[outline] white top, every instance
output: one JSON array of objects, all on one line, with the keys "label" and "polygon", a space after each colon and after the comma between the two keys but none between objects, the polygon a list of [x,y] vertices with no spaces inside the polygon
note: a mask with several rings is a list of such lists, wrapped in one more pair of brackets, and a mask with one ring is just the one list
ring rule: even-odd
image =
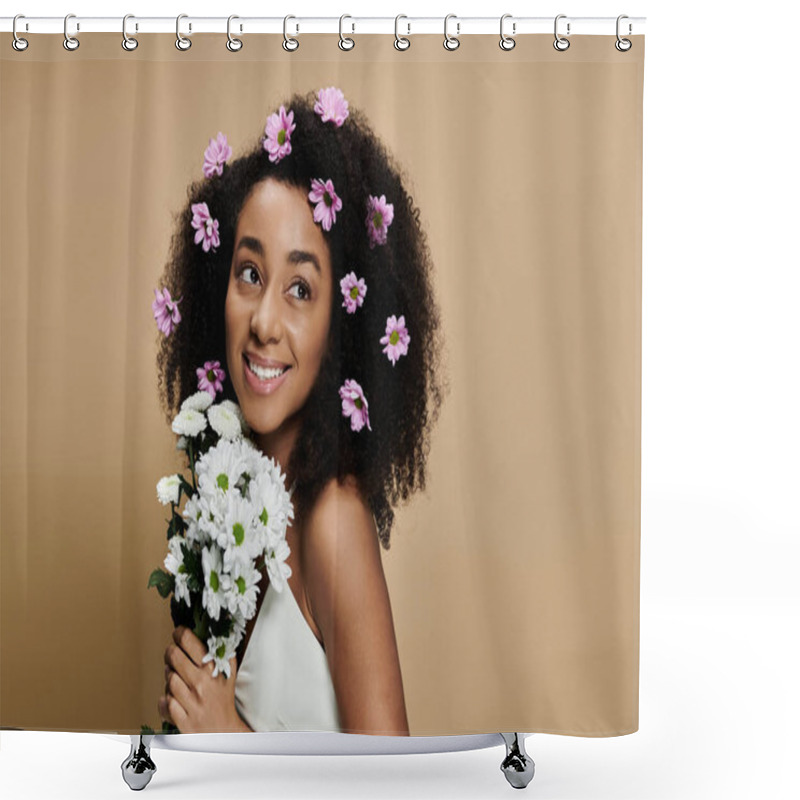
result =
[{"label": "white top", "polygon": [[325,652],[304,617],[289,585],[279,592],[269,583],[237,675],[235,690],[235,705],[241,716],[254,731],[341,731],[335,694]]}]

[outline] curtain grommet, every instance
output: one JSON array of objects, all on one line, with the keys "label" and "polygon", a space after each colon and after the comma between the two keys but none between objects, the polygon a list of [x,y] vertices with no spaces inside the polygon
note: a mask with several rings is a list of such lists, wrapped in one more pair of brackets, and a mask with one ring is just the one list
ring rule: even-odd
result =
[{"label": "curtain grommet", "polygon": [[[287,15],[284,17],[283,32],[284,40],[282,44],[284,50],[288,52],[292,52],[298,49],[300,44],[299,39],[289,36],[287,32],[287,23],[289,19],[297,19],[292,15]],[[297,26],[297,30],[299,31],[299,26]]]},{"label": "curtain grommet", "polygon": [[[139,43],[135,37],[131,37],[127,35],[126,27],[128,18],[135,18],[133,14],[126,14],[123,19],[122,26],[122,40],[121,45],[124,50],[130,52],[136,49]],[[138,31],[138,24],[136,28]]]},{"label": "curtain grommet", "polygon": [[[176,37],[175,47],[181,51],[185,51],[189,49],[192,43],[190,39],[182,35],[180,29],[180,22],[182,18],[188,18],[188,14],[183,13],[178,15],[176,19]],[[191,32],[191,23],[189,28]]]},{"label": "curtain grommet", "polygon": [[460,23],[456,22],[456,36],[454,37],[449,35],[447,29],[448,20],[457,16],[458,15],[452,13],[447,15],[444,20],[444,36],[443,45],[446,50],[451,51],[455,51],[460,45],[460,40],[457,38],[460,31]]},{"label": "curtain grommet", "polygon": [[[564,52],[569,48],[570,44],[569,40],[558,33],[558,23],[560,19],[566,19],[568,15],[560,14],[555,17],[554,26],[554,35],[555,37],[553,45],[556,50],[560,52]],[[570,23],[567,21],[566,34],[568,37],[570,33]]]},{"label": "curtain grommet", "polygon": [[[395,17],[395,37],[394,46],[396,50],[401,51],[408,50],[411,45],[411,42],[409,38],[399,36],[398,29],[398,23],[401,18],[407,18],[406,14],[400,14]],[[410,35],[410,23],[408,23],[408,32]]]},{"label": "curtain grommet", "polygon": [[[618,51],[623,52],[628,52],[632,47],[632,40],[620,37],[620,23],[622,19],[629,19],[628,15],[621,15],[617,17],[616,24],[616,39],[615,46]],[[631,27],[629,23],[629,36],[631,32]]]},{"label": "curtain grommet", "polygon": [[[63,47],[69,51],[76,51],[80,44],[78,38],[70,36],[68,32],[68,20],[77,16],[72,13],[65,15],[64,22],[64,36]],[[77,24],[76,30],[79,31],[79,24]]]},{"label": "curtain grommet", "polygon": [[21,18],[25,18],[23,14],[18,14],[13,17],[12,30],[13,37],[12,40],[12,46],[16,51],[21,52],[27,49],[29,42],[25,39],[18,36],[16,28],[17,20]]},{"label": "curtain grommet", "polygon": [[[352,50],[355,46],[355,42],[353,38],[348,37],[344,37],[342,28],[344,19],[347,18],[352,19],[352,16],[348,14],[344,14],[340,16],[339,23],[339,40],[338,45],[341,50],[346,51]],[[353,23],[353,33],[355,29],[355,25]]]},{"label": "curtain grommet", "polygon": [[[512,17],[512,14],[507,13],[502,15],[500,21],[500,36],[499,47],[506,52],[512,50],[515,46],[516,42],[512,36],[508,36],[504,34],[503,26],[506,18]],[[515,24],[516,23],[512,22],[512,35],[516,33]]]},{"label": "curtain grommet", "polygon": [[233,37],[231,33],[231,21],[234,19],[239,19],[238,15],[229,15],[227,23],[227,35],[226,48],[231,52],[237,52],[241,50],[243,46],[243,40]]}]

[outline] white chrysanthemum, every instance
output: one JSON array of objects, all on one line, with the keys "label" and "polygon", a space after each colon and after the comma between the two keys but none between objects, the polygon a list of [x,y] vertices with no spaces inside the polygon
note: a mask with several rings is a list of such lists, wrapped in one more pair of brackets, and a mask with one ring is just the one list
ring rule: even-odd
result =
[{"label": "white chrysanthemum", "polygon": [[182,544],[187,541],[185,538],[177,535],[171,538],[168,543],[168,554],[164,561],[164,566],[169,572],[175,576],[175,583],[174,596],[177,601],[184,600],[187,606],[191,606],[188,585],[188,574],[185,567],[182,549]]},{"label": "white chrysanthemum", "polygon": [[232,572],[234,563],[238,562],[245,565],[255,559],[264,549],[264,535],[256,520],[255,509],[249,500],[235,492],[229,494],[223,529],[220,533],[217,541],[223,552],[223,563],[225,572]]},{"label": "white chrysanthemum", "polygon": [[177,473],[163,478],[157,483],[157,493],[159,501],[162,505],[167,505],[171,503],[179,503],[180,483],[180,477]]},{"label": "white chrysanthemum", "polygon": [[229,679],[231,675],[231,670],[230,661],[236,654],[236,650],[237,644],[232,636],[227,637],[215,636],[210,636],[207,642],[208,652],[203,658],[203,663],[213,662],[215,666],[211,677],[215,677],[221,672]]},{"label": "white chrysanthemum", "polygon": [[238,416],[229,408],[219,404],[209,408],[207,413],[209,422],[214,431],[222,438],[231,440],[238,439],[242,434],[241,424]]},{"label": "white chrysanthemum", "polygon": [[223,573],[222,562],[222,556],[219,549],[216,545],[212,544],[203,548],[201,556],[204,578],[204,585],[202,597],[202,604],[212,619],[218,620],[224,603],[225,597],[221,579]]},{"label": "white chrysanthemum", "polygon": [[228,399],[227,399],[220,402],[218,405],[236,415],[241,425],[242,432],[246,435],[250,432],[250,430],[240,406],[234,402]]},{"label": "white chrysanthemum", "polygon": [[250,497],[260,523],[280,535],[284,537],[289,518],[294,514],[292,503],[283,483],[276,480],[273,473],[266,469],[262,469],[253,480],[250,485]]},{"label": "white chrysanthemum", "polygon": [[188,437],[195,437],[207,427],[207,421],[205,416],[202,412],[189,408],[180,412],[173,421],[172,426],[172,430],[174,433]]},{"label": "white chrysanthemum", "polygon": [[258,583],[261,579],[261,574],[256,568],[253,562],[245,563],[237,561],[232,564],[231,573],[223,575],[226,595],[226,606],[231,612],[238,611],[248,620],[255,615],[257,597],[259,590]]},{"label": "white chrysanthemum", "polygon": [[208,391],[201,390],[184,400],[181,406],[181,411],[184,411],[188,409],[203,412],[212,404],[214,398]]},{"label": "white chrysanthemum", "polygon": [[292,573],[291,567],[286,562],[290,549],[285,539],[272,532],[268,532],[265,556],[266,565],[270,582],[279,593],[288,585],[288,579]]},{"label": "white chrysanthemum", "polygon": [[187,500],[182,515],[188,526],[185,536],[189,543],[202,546],[210,543],[214,538],[211,534],[210,530],[212,523],[209,522],[209,516],[207,504],[201,502],[204,498],[196,494]]},{"label": "white chrysanthemum", "polygon": [[198,487],[201,493],[208,494],[219,490],[226,492],[233,489],[245,470],[246,462],[240,442],[221,439],[215,446],[211,448],[200,458],[195,467],[198,479]]}]

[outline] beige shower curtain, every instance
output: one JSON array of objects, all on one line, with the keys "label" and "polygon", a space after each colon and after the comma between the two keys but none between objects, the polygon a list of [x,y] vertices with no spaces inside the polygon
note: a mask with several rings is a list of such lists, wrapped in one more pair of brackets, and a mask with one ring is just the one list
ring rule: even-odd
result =
[{"label": "beige shower curtain", "polygon": [[250,36],[239,54],[227,52],[223,34],[198,35],[189,51],[178,52],[173,34],[146,35],[132,53],[111,33],[82,35],[79,51],[67,53],[59,36],[34,36],[26,53],[0,47],[0,335],[0,727],[43,730],[139,732],[141,724],[161,728],[156,703],[164,688],[163,653],[173,630],[167,604],[146,582],[166,555],[165,512],[155,496],[157,480],[184,467],[158,402],[155,362],[157,335],[151,304],[167,255],[174,222],[210,138],[224,130],[234,151],[263,129],[267,117],[290,94],[336,85],[367,118],[405,172],[427,234],[442,319],[449,389],[431,442],[427,489],[399,507],[390,550],[380,551],[390,595],[411,735],[434,735],[513,731],[613,737],[638,728],[641,360],[641,233],[643,36],[625,53],[614,48],[614,36],[573,36],[567,52],[555,51],[552,36],[519,36],[512,52],[501,51],[497,36],[466,35],[454,53],[443,49],[441,36],[415,36],[407,53],[394,50],[391,36],[359,35],[351,53],[339,50],[336,35],[303,35],[297,52],[284,52],[279,35]]}]

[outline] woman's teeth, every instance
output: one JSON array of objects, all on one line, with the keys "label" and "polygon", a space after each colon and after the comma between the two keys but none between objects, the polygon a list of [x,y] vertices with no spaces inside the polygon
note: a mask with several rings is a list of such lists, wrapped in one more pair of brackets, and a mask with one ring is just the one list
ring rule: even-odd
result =
[{"label": "woman's teeth", "polygon": [[285,368],[263,368],[248,359],[248,363],[250,368],[257,377],[262,380],[267,380],[279,377],[285,370]]}]

